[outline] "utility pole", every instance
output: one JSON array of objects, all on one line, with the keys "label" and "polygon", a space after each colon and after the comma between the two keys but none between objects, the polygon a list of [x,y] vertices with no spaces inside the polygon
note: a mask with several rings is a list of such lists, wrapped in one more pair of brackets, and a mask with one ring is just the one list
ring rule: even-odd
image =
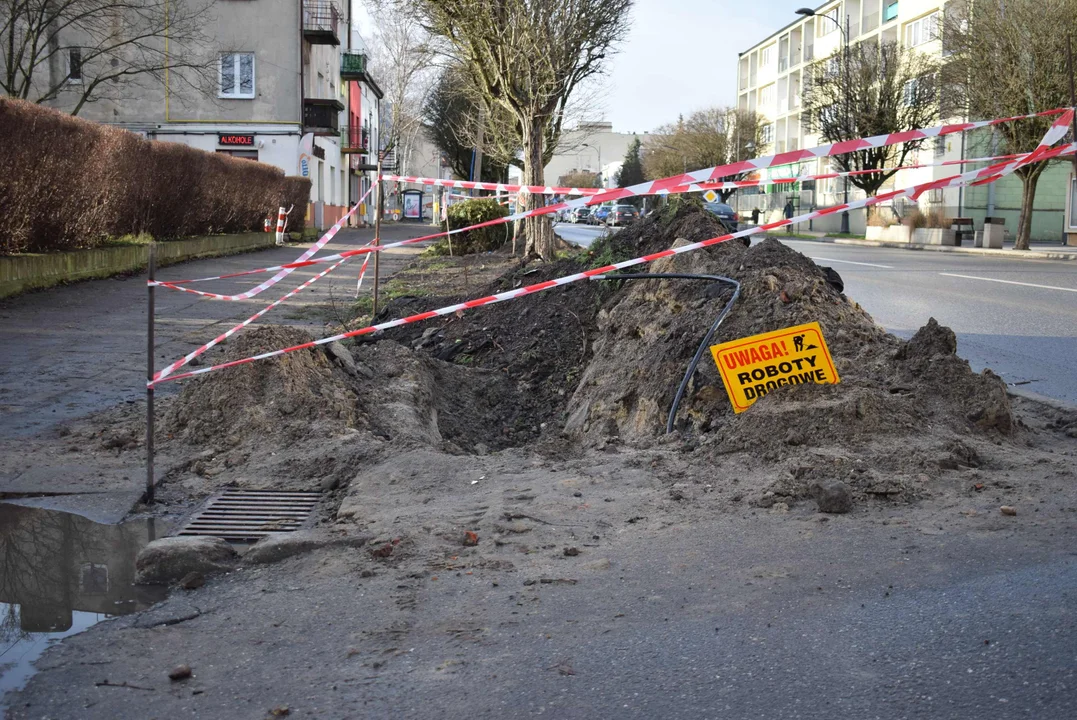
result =
[{"label": "utility pole", "polygon": [[[1073,62],[1072,46],[1071,35],[1067,34],[1067,71],[1069,83],[1070,107],[1077,107],[1077,97],[1075,93]],[[1075,114],[1071,126],[1072,142],[1077,142],[1077,114]],[[1077,176],[1077,153],[1075,153],[1072,160],[1074,169],[1075,176]]]},{"label": "utility pole", "polygon": [[[844,31],[843,63],[845,107],[846,121],[846,127],[851,139],[854,130],[851,125],[850,97],[851,91],[851,81],[849,67],[849,16],[847,13]],[[847,209],[842,212],[840,233],[845,234],[850,234],[849,213]],[[843,178],[844,196],[844,204],[848,205],[849,199],[849,179],[847,175]]]}]

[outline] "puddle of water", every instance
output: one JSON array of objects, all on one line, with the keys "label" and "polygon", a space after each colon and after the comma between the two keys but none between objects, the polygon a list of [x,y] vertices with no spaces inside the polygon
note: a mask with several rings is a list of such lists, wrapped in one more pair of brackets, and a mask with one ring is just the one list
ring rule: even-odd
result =
[{"label": "puddle of water", "polygon": [[152,519],[109,525],[96,523],[81,516],[53,510],[0,504],[0,720],[4,717],[4,695],[9,691],[23,688],[35,671],[33,664],[49,646],[106,618],[142,610],[165,598],[167,588],[134,586],[135,559],[142,546],[163,535],[166,528]]}]

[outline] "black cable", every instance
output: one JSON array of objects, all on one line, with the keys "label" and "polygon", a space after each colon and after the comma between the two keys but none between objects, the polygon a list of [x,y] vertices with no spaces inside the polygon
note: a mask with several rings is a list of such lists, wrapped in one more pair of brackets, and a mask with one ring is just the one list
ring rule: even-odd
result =
[{"label": "black cable", "polygon": [[591,278],[593,280],[673,279],[706,280],[734,285],[734,292],[704,337],[693,358],[678,388],[668,417],[666,429],[667,434],[672,432],[676,414],[688,384],[696,369],[703,354],[709,346],[711,340],[719,327],[731,310],[741,291],[741,284],[734,279],[722,276],[678,273],[631,273],[627,274],[598,275]]}]

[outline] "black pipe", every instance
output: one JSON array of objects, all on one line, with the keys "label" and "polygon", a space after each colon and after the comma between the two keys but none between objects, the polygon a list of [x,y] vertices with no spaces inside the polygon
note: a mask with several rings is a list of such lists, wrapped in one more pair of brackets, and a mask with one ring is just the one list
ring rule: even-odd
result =
[{"label": "black pipe", "polygon": [[677,390],[667,421],[666,431],[668,435],[672,431],[677,411],[687,386],[712,338],[720,325],[731,310],[741,291],[741,284],[734,279],[722,276],[678,273],[631,273],[627,274],[599,275],[592,277],[593,280],[673,279],[708,280],[714,282],[723,282],[734,286],[734,292],[704,337],[693,358]]}]

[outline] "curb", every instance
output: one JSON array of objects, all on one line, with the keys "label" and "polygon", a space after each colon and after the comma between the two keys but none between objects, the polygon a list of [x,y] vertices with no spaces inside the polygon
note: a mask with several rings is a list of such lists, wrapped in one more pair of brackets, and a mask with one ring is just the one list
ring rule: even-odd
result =
[{"label": "curb", "polygon": [[[985,248],[971,248],[864,240],[825,237],[811,238],[798,237],[789,239],[804,241],[867,247],[876,247],[917,251],[925,251],[962,254],[1017,259],[1041,259],[1070,261],[1077,260],[1077,251],[1073,252],[1041,251],[1033,250],[1027,251],[1005,250]],[[784,239],[779,235],[775,235],[775,239]]]}]

